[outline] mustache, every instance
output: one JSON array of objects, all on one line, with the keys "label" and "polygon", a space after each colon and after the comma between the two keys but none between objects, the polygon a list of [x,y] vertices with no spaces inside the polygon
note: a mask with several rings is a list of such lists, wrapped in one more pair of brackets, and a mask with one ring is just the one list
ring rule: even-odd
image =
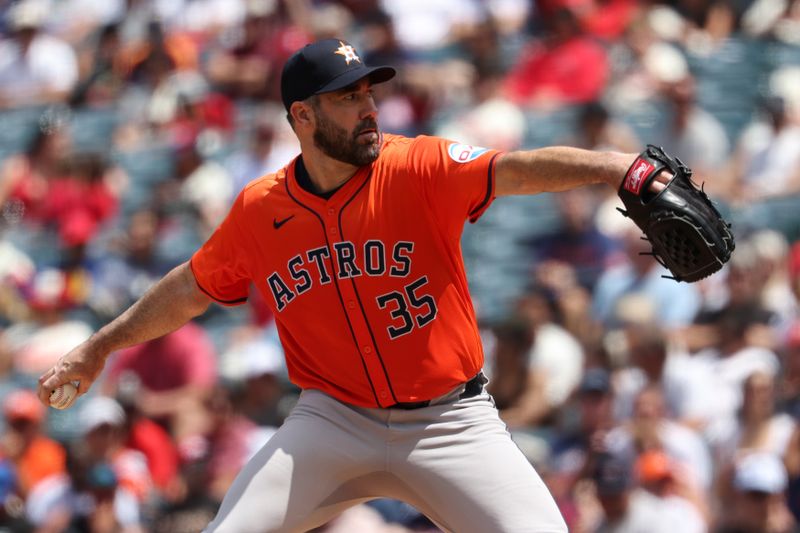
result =
[{"label": "mustache", "polygon": [[366,130],[373,130],[378,131],[378,127],[377,122],[373,119],[365,119],[358,123],[355,129],[355,135],[358,135]]}]

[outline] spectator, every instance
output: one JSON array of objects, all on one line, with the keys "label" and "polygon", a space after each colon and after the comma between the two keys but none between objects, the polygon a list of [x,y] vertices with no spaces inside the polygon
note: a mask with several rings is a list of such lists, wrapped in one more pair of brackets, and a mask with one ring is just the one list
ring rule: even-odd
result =
[{"label": "spectator", "polygon": [[9,11],[11,35],[0,42],[0,108],[63,102],[67,99],[78,78],[77,60],[73,49],[66,43],[42,30],[48,13],[47,2],[40,0],[24,0],[17,3]]},{"label": "spectator", "polygon": [[177,447],[171,437],[163,427],[143,415],[136,409],[135,396],[138,392],[135,387],[129,387],[130,383],[125,382],[118,391],[118,400],[124,411],[125,417],[125,424],[122,432],[126,436],[124,447],[141,453],[145,458],[149,475],[158,494],[162,499],[170,501],[178,497],[181,490],[179,476],[180,460]]},{"label": "spectator", "polygon": [[45,199],[51,183],[57,179],[67,177],[67,166],[71,156],[71,137],[65,128],[56,124],[42,124],[25,152],[8,158],[3,162],[0,174],[0,204],[13,201],[19,205],[18,211],[24,214],[23,222],[34,225],[43,223]]},{"label": "spectator", "polygon": [[213,37],[224,28],[233,26],[240,22],[244,14],[245,6],[245,0],[200,0],[194,1],[180,0],[176,2],[160,2],[155,5],[158,17],[166,22],[166,26],[172,33],[192,35],[199,39],[206,37]]},{"label": "spectator", "polygon": [[[522,297],[518,305],[521,313],[533,332],[533,342],[525,354],[530,378],[526,388],[526,392],[517,403],[524,410],[532,409],[537,403],[532,399],[543,395],[538,402],[543,415],[549,415],[564,404],[579,384],[585,361],[584,349],[577,338],[562,325],[562,312],[558,301],[553,293],[544,288],[535,287]],[[528,424],[534,424],[540,418],[534,417],[528,420]]]},{"label": "spectator", "polygon": [[557,323],[585,347],[595,346],[602,335],[602,328],[592,314],[592,295],[588,288],[579,283],[578,276],[575,270],[570,264],[559,261],[542,261],[537,263],[534,272],[534,284],[542,288],[552,301],[548,303],[553,311],[552,322]]},{"label": "spectator", "polygon": [[752,344],[749,340],[749,329],[758,323],[758,309],[751,305],[743,305],[727,309],[717,322],[718,340],[715,346],[695,354],[693,371],[706,376],[707,381],[701,390],[696,391],[700,396],[692,397],[691,408],[696,413],[688,415],[690,419],[699,415],[706,436],[713,445],[717,445],[729,431],[730,426],[735,424],[736,414],[741,407],[743,386],[747,378],[755,372],[761,372],[773,377],[777,375],[779,368],[778,356],[768,348]]},{"label": "spectator", "polygon": [[121,405],[114,399],[104,396],[95,396],[81,406],[80,413],[80,430],[90,461],[95,464],[105,462],[110,465],[120,486],[124,487],[142,503],[147,503],[153,496],[153,487],[145,456],[140,452],[126,446],[125,443],[127,439],[125,413]]},{"label": "spectator", "polygon": [[[29,314],[22,295],[18,289],[31,281],[35,274],[35,265],[32,259],[17,246],[10,242],[8,238],[0,237],[0,376],[7,376],[13,367],[13,356],[4,329],[15,323],[22,322],[28,318]],[[0,384],[0,392],[5,391],[4,387]],[[4,382],[0,378],[0,383]]]},{"label": "spectator", "polygon": [[139,387],[135,395],[137,408],[143,414],[163,423],[180,446],[185,438],[206,434],[208,427],[208,420],[203,404],[212,390],[217,376],[215,351],[207,332],[198,325],[191,322],[178,330],[165,336],[119,352],[109,361],[107,377],[104,386],[105,393],[116,394],[123,380],[138,381]]},{"label": "spectator", "polygon": [[699,533],[706,530],[702,517],[691,504],[677,497],[663,496],[635,487],[631,464],[607,454],[600,454],[592,476],[596,486],[597,496],[605,516],[593,533],[631,533],[645,531],[650,533],[695,532]]},{"label": "spectator", "polygon": [[102,155],[91,153],[81,153],[72,155],[68,175],[50,180],[47,191],[43,199],[43,220],[57,228],[61,243],[66,247],[84,246],[114,214],[117,207],[119,189],[115,188],[114,173],[119,171],[110,166]]},{"label": "spectator", "polygon": [[694,385],[694,377],[686,367],[691,364],[690,356],[679,351],[670,340],[668,334],[660,325],[646,322],[642,323],[634,323],[625,324],[624,333],[625,350],[628,357],[628,365],[615,372],[614,381],[617,392],[616,396],[615,415],[618,421],[628,420],[633,413],[635,401],[640,392],[647,388],[659,390],[664,402],[665,413],[669,418],[681,419],[685,408],[686,394]]},{"label": "spectator", "polygon": [[739,170],[737,182],[735,184],[735,199],[741,202],[751,202],[755,200],[793,193],[800,190],[800,127],[791,121],[784,99],[774,96],[765,99],[762,106],[765,120],[760,120],[752,124],[742,133],[737,150],[734,168]]},{"label": "spectator", "polygon": [[751,320],[747,325],[746,337],[750,343],[770,348],[777,344],[776,326],[780,325],[774,314],[765,304],[764,296],[771,273],[770,261],[760,258],[758,250],[750,239],[740,240],[737,244],[737,253],[733,254],[727,268],[727,275],[723,279],[723,284],[716,299],[708,298],[704,307],[698,313],[688,332],[688,349],[693,353],[709,347],[718,336],[714,326],[729,312],[736,313],[736,309],[746,309],[751,316]]},{"label": "spectator", "polygon": [[311,39],[302,29],[288,21],[278,2],[274,0],[261,2],[246,1],[246,14],[237,32],[229,32],[228,38],[212,44],[207,65],[207,76],[212,83],[226,94],[235,98],[247,98],[279,100],[278,84],[280,67],[295,49],[302,47]]},{"label": "spectator", "polygon": [[247,461],[269,440],[276,428],[260,428],[252,421],[236,410],[233,404],[230,392],[219,386],[207,399],[206,404],[210,417],[210,425],[207,473],[208,477],[207,492],[213,501],[220,502],[236,476]]},{"label": "spectator", "polygon": [[48,27],[71,44],[78,45],[89,37],[92,32],[100,28],[112,25],[126,16],[127,2],[123,0],[110,0],[106,2],[98,3],[91,0],[66,0],[49,5]]},{"label": "spectator", "polygon": [[611,115],[606,105],[599,101],[594,101],[583,104],[578,117],[577,130],[572,138],[566,139],[569,145],[591,150],[615,150],[625,152],[636,152],[641,150],[642,146],[634,131],[624,122]]},{"label": "spectator", "polygon": [[634,466],[637,479],[642,490],[647,493],[658,498],[660,506],[671,515],[676,515],[673,519],[686,525],[684,530],[707,531],[709,510],[703,494],[691,480],[686,478],[686,473],[680,464],[676,464],[663,452],[656,450],[652,450],[643,453],[638,457]]},{"label": "spectator", "polygon": [[560,226],[553,231],[537,237],[530,244],[535,258],[540,261],[558,261],[571,265],[577,275],[577,281],[587,289],[592,290],[601,274],[612,265],[623,259],[619,243],[600,232],[594,222],[596,199],[591,188],[581,188],[555,194],[555,198],[558,209]]},{"label": "spectator", "polygon": [[785,467],[778,457],[769,453],[759,452],[746,455],[737,461],[728,488],[731,492],[730,500],[722,503],[726,512],[720,515],[719,526],[714,530],[718,533],[748,532],[783,533],[794,531],[794,521],[786,506],[784,495],[787,485],[787,475]]},{"label": "spectator", "polygon": [[693,494],[698,494],[710,488],[712,479],[712,465],[711,456],[706,445],[699,435],[689,428],[673,421],[666,416],[663,397],[660,390],[653,386],[648,386],[637,395],[632,418],[610,431],[606,439],[606,449],[615,455],[633,464],[642,453],[655,450],[665,454],[680,472],[680,480],[685,489]]},{"label": "spectator", "polygon": [[539,373],[529,369],[528,356],[533,341],[534,333],[529,324],[520,318],[493,326],[491,330],[493,349],[489,357],[492,362],[490,391],[494,398],[502,419],[510,428],[515,429],[536,424],[548,413],[547,402],[543,396],[544,388],[544,377]]},{"label": "spectator", "polygon": [[613,392],[608,371],[604,368],[594,367],[586,370],[574,398],[575,403],[562,411],[564,417],[553,440],[551,448],[550,471],[548,475],[549,487],[570,528],[574,528],[577,524],[586,519],[582,515],[580,481],[583,477],[591,476],[594,468],[597,454],[605,453],[606,436],[613,426]]},{"label": "spectator", "polygon": [[518,62],[512,69],[506,80],[505,89],[508,98],[522,107],[547,108],[596,101],[604,89],[609,75],[609,65],[605,50],[598,44],[584,34],[574,13],[567,8],[557,10],[547,21],[547,33],[544,38],[535,41],[522,53]]},{"label": "spectator", "polygon": [[282,423],[286,410],[286,405],[281,405],[293,396],[285,391],[283,383],[286,372],[283,350],[279,343],[273,326],[264,328],[254,327],[248,331],[237,331],[237,337],[232,340],[228,348],[221,356],[221,376],[233,387],[238,389],[232,398],[236,411],[242,414],[265,431],[271,432]]},{"label": "spectator", "polygon": [[75,445],[69,449],[67,457],[67,473],[52,477],[31,494],[27,507],[27,515],[37,531],[46,532],[55,531],[73,533],[88,531],[99,533],[109,531],[124,533],[143,533],[143,519],[139,503],[134,495],[119,483],[118,475],[108,462],[92,457],[88,449]]},{"label": "spectator", "polygon": [[93,332],[92,327],[83,319],[77,316],[71,316],[67,313],[82,300],[85,284],[80,283],[80,278],[70,280],[70,274],[64,270],[52,268],[44,268],[35,274],[32,279],[26,280],[18,290],[23,297],[26,307],[25,320],[17,322],[5,332],[16,373],[25,376],[33,377],[58,358],[66,347],[75,346],[89,337]]},{"label": "spectator", "polygon": [[[639,152],[642,148],[642,143],[635,132],[626,122],[611,114],[608,106],[600,101],[586,103],[579,111],[576,131],[564,140],[566,144],[586,149],[597,150],[615,150],[625,152]],[[620,218],[618,210],[623,205],[616,191],[596,188],[592,190],[593,195],[594,213],[592,223],[604,239],[617,239],[627,227],[628,221]]]},{"label": "spectator", "polygon": [[208,494],[207,457],[201,453],[182,461],[179,476],[181,490],[172,498],[165,503],[159,513],[154,517],[151,529],[153,533],[196,533],[213,519],[219,506],[219,502],[212,499]]},{"label": "spectator", "polygon": [[277,170],[299,153],[299,146],[296,141],[296,137],[287,135],[290,128],[286,122],[282,113],[277,108],[265,107],[259,113],[247,146],[234,152],[226,161],[225,165],[233,180],[233,189],[236,194],[243,189],[252,179]]},{"label": "spectator", "polygon": [[221,221],[227,211],[228,207],[234,196],[233,181],[227,170],[219,163],[205,156],[200,137],[190,134],[186,138],[182,138],[174,145],[176,165],[175,179],[169,180],[160,184],[157,193],[157,209],[163,213],[173,215],[186,214],[185,210],[196,216],[189,216],[189,223],[196,222],[201,239],[206,238]]},{"label": "spectator", "polygon": [[694,285],[676,283],[663,277],[668,272],[649,256],[651,249],[650,244],[641,239],[641,233],[636,227],[629,227],[624,236],[624,248],[628,261],[604,271],[599,277],[594,290],[594,313],[596,318],[608,327],[615,327],[619,325],[616,306],[625,295],[636,293],[643,295],[652,303],[653,309],[657,311],[660,322],[668,329],[675,329],[688,325],[692,320],[699,309],[701,301],[700,295]]},{"label": "spectator", "polygon": [[150,286],[169,270],[171,265],[160,257],[158,250],[161,224],[157,213],[149,209],[143,209],[128,216],[126,232],[121,238],[108,244],[94,266],[93,273],[93,282],[88,304],[102,318],[115,316],[141,297]]},{"label": "spectator", "polygon": [[64,473],[65,469],[65,450],[61,445],[47,436],[43,425],[46,414],[45,409],[33,392],[21,389],[8,394],[3,401],[3,413],[6,426],[0,438],[0,456],[10,462],[15,470],[19,492],[24,498],[40,483],[50,477]]},{"label": "spectator", "polygon": [[591,0],[584,3],[584,8],[579,13],[582,25],[586,31],[590,34],[611,42],[619,39],[637,13],[637,3],[633,0]]},{"label": "spectator", "polygon": [[[716,174],[720,172],[727,160],[730,150],[730,143],[721,122],[697,104],[697,81],[690,75],[680,80],[666,85],[663,90],[669,105],[669,124],[649,142],[663,147],[671,155],[679,158],[692,169],[697,176],[702,176],[712,187],[716,182]],[[714,187],[715,192],[721,187]]]},{"label": "spectator", "polygon": [[483,14],[480,3],[475,0],[381,0],[381,6],[392,19],[396,34],[401,46],[421,58],[432,57],[443,48],[457,39],[460,32],[467,32],[482,20]]},{"label": "spectator", "polygon": [[684,16],[688,23],[684,41],[687,51],[691,54],[702,56],[723,56],[726,45],[735,38],[740,26],[740,13],[736,4],[724,2],[684,2],[678,8]]},{"label": "spectator", "polygon": [[686,77],[689,73],[689,66],[684,56],[678,48],[662,36],[663,31],[659,31],[664,17],[658,15],[668,11],[667,19],[672,19],[679,28],[674,32],[680,40],[682,19],[663,5],[642,10],[627,28],[622,42],[610,48],[615,59],[610,83],[606,96],[611,109],[624,116],[661,106],[662,89],[665,84],[674,83]]},{"label": "spectator", "polygon": [[764,372],[754,372],[744,382],[743,398],[738,421],[726,442],[721,445],[721,460],[724,461],[751,452],[767,452],[783,458],[787,452],[791,437],[796,428],[795,420],[787,413],[777,413],[775,407],[775,376]]},{"label": "spectator", "polygon": [[779,339],[783,338],[800,310],[796,296],[793,294],[789,274],[789,245],[785,235],[774,229],[764,228],[753,233],[748,239],[753,248],[757,263],[763,271],[764,283],[759,294],[759,301],[762,306],[773,315],[774,319],[771,323]]},{"label": "spectator", "polygon": [[69,100],[70,105],[75,106],[103,107],[113,105],[121,96],[126,87],[125,83],[127,74],[123,56],[123,49],[119,24],[108,24],[98,29],[90,46],[80,54],[79,60],[81,76]]}]

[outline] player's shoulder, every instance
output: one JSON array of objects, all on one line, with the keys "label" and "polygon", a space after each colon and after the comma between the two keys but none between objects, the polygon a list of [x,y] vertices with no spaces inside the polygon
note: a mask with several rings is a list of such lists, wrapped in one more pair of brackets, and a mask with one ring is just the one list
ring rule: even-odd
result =
[{"label": "player's shoulder", "polygon": [[413,141],[413,139],[399,134],[383,133],[382,146],[382,153],[386,151],[392,151],[401,150],[410,145]]},{"label": "player's shoulder", "polygon": [[289,164],[275,172],[266,174],[252,180],[243,188],[240,194],[240,199],[246,206],[250,204],[257,203],[276,193],[279,193],[285,189],[284,184],[289,166]]},{"label": "player's shoulder", "polygon": [[437,137],[426,135],[420,135],[413,137],[407,137],[402,135],[385,133],[383,135],[383,144],[381,154],[384,159],[402,158],[411,153],[419,151],[419,148],[431,148],[437,146],[442,147],[446,146],[446,140]]},{"label": "player's shoulder", "polygon": [[413,137],[409,137],[397,134],[387,133],[383,133],[383,149],[400,149],[407,148],[415,144],[430,142],[442,142],[444,139],[428,135],[418,135]]},{"label": "player's shoulder", "polygon": [[425,161],[438,162],[450,159],[457,163],[467,163],[475,160],[485,154],[492,153],[497,150],[467,144],[441,137],[429,135],[419,135],[411,138],[398,135],[384,134],[384,144],[383,151],[387,159],[410,157],[418,161]]}]

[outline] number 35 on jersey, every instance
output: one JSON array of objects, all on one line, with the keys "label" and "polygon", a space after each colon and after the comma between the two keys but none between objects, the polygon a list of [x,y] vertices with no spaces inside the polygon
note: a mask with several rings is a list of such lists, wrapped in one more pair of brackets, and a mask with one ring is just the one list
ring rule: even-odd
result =
[{"label": "number 35 on jersey", "polygon": [[278,311],[282,311],[295,299],[319,286],[330,284],[334,276],[339,280],[365,276],[398,278],[397,289],[375,297],[375,304],[388,312],[393,322],[387,329],[388,336],[393,339],[409,333],[415,328],[423,328],[436,318],[437,310],[435,299],[424,291],[428,281],[427,275],[409,281],[414,242],[401,241],[388,245],[379,240],[368,240],[360,247],[349,241],[332,243],[333,257],[329,248],[324,246],[299,253],[290,259],[287,264],[288,279],[276,272],[269,275],[267,281]]}]

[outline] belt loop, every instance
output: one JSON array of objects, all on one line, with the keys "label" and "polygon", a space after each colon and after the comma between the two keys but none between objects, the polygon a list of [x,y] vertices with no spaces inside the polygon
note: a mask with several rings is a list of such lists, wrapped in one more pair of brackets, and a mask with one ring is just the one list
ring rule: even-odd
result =
[{"label": "belt loop", "polygon": [[458,399],[464,399],[476,396],[482,393],[484,386],[488,381],[483,372],[479,372],[465,384],[464,390]]}]

